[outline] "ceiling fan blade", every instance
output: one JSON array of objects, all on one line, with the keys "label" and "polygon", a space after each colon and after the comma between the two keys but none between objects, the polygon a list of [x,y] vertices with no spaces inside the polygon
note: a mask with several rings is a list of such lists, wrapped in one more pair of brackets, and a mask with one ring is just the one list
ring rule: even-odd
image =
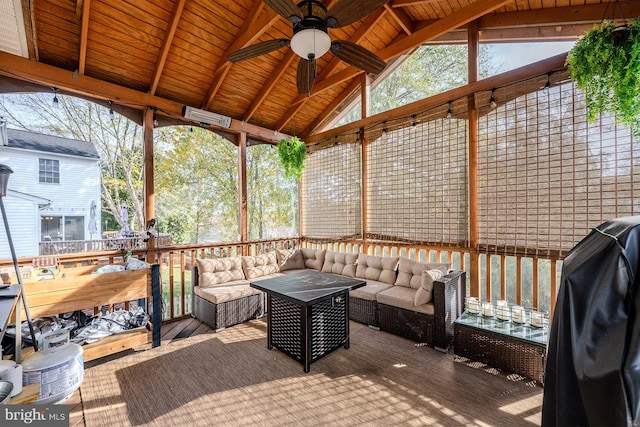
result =
[{"label": "ceiling fan blade", "polygon": [[331,28],[335,28],[345,26],[353,23],[370,14],[380,7],[386,4],[390,0],[363,0],[359,1],[341,0],[327,11],[327,25]]},{"label": "ceiling fan blade", "polygon": [[372,52],[354,43],[347,41],[338,40],[331,43],[331,51],[336,57],[349,64],[372,74],[380,74],[386,67],[386,62]]},{"label": "ceiling fan blade", "polygon": [[[300,10],[292,0],[263,0],[267,5],[277,13],[293,23],[297,23],[301,21],[303,17],[302,13]],[[292,17],[297,17],[297,19],[295,18],[292,19]]]},{"label": "ceiling fan blade", "polygon": [[255,44],[239,50],[227,56],[227,60],[231,62],[236,62],[245,60],[259,56],[279,49],[289,45],[290,41],[289,39],[275,39]]},{"label": "ceiling fan blade", "polygon": [[298,93],[310,95],[310,92],[315,80],[316,74],[316,64],[315,60],[309,60],[302,58],[298,61],[297,74],[297,85]]}]

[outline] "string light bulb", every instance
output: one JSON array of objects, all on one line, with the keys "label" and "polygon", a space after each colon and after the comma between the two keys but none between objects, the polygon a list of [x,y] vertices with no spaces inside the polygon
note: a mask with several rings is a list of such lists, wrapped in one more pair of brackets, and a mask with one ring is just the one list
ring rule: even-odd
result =
[{"label": "string light bulb", "polygon": [[57,87],[54,87],[52,88],[54,95],[52,102],[53,107],[58,107],[59,105],[59,101],[57,95],[57,91],[58,91]]},{"label": "string light bulb", "polygon": [[113,101],[111,100],[109,100],[109,115],[112,122],[115,120],[115,116],[113,108]]},{"label": "string light bulb", "polygon": [[494,95],[495,89],[492,89],[491,92],[490,103],[490,107],[492,108],[496,108],[497,104],[495,100]]},{"label": "string light bulb", "polygon": [[159,125],[157,118],[156,112],[154,110],[153,117],[153,125],[154,127],[158,127],[158,123]]},{"label": "string light bulb", "polygon": [[414,128],[417,124],[416,119],[416,115],[414,115],[416,114],[412,115],[412,125]]},{"label": "string light bulb", "polygon": [[546,89],[550,88],[551,85],[550,80],[550,73],[548,73],[547,76],[547,80],[544,87]]},{"label": "string light bulb", "polygon": [[450,100],[448,104],[447,118],[450,119],[452,116],[452,104]]},{"label": "string light bulb", "polygon": [[383,122],[383,127],[381,137],[383,142],[386,142],[387,138],[387,135],[386,122]]}]

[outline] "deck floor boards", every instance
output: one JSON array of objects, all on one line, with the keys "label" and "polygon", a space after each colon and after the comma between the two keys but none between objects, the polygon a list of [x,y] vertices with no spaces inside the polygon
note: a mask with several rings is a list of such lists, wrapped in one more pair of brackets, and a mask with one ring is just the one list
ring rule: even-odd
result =
[{"label": "deck floor boards", "polygon": [[[208,333],[213,331],[210,327],[196,319],[189,317],[180,320],[164,323],[161,331],[161,345],[165,345],[174,340],[186,338],[193,335]],[[79,389],[74,392],[71,397],[63,403],[70,406],[70,410],[69,427],[86,427],[83,410],[81,390]],[[126,351],[115,355],[107,356],[104,360],[114,357],[121,357]],[[92,361],[91,364],[99,363],[100,360],[96,361]],[[138,349],[143,349],[147,345],[143,345]]]}]

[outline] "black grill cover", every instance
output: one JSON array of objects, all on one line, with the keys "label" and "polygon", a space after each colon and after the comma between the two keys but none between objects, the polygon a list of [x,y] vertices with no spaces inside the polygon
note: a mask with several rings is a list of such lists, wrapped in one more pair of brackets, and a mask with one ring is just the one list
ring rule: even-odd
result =
[{"label": "black grill cover", "polygon": [[639,426],[640,419],[640,293],[638,289],[640,273],[640,216],[615,219],[604,223],[596,228],[570,251],[564,261],[556,308],[551,327],[545,376],[542,419],[542,426]]}]

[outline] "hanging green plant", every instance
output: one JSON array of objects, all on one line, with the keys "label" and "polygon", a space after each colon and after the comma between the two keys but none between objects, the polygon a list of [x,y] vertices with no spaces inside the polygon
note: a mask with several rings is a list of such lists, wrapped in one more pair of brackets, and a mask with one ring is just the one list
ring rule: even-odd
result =
[{"label": "hanging green plant", "polygon": [[288,177],[293,177],[299,180],[301,176],[304,166],[304,162],[306,154],[306,144],[295,136],[280,140],[278,147],[278,152],[281,163],[285,170],[285,175]]},{"label": "hanging green plant", "polygon": [[606,21],[589,30],[576,44],[568,54],[567,61],[571,77],[579,88],[585,92],[586,98],[587,118],[593,122],[601,113],[608,112],[615,114],[619,122],[626,124],[632,129],[635,135],[640,136],[640,18],[627,25],[617,27],[613,22]]}]

